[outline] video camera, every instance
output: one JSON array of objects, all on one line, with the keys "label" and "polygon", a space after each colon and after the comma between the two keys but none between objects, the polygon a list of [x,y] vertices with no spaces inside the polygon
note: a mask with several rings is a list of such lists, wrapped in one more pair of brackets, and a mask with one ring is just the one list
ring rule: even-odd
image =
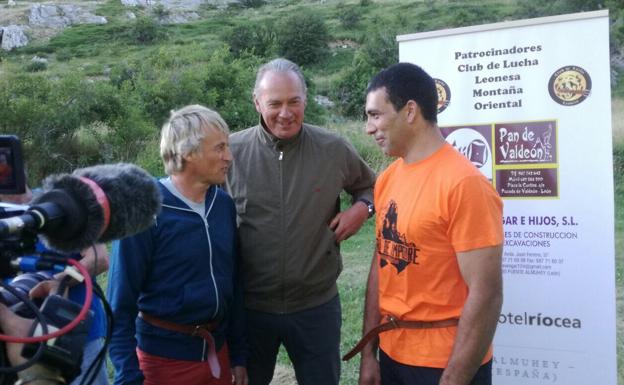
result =
[{"label": "video camera", "polygon": [[16,136],[10,135],[0,135],[0,194],[21,194],[25,192],[25,183],[23,161],[20,141]]},{"label": "video camera", "polygon": [[[83,352],[93,314],[89,309],[92,296],[82,305],[64,298],[59,291],[41,300],[30,300],[27,293],[39,282],[53,278],[53,274],[62,271],[67,266],[78,262],[71,262],[67,256],[56,252],[37,250],[38,240],[37,226],[22,226],[18,223],[19,231],[10,231],[0,234],[0,302],[10,308],[14,314],[34,320],[30,332],[30,338],[25,338],[38,342],[25,344],[21,353],[22,357],[28,360],[25,364],[11,367],[4,356],[4,346],[0,345],[0,384],[13,383],[17,371],[38,364],[59,370],[67,384],[80,374]],[[14,135],[0,135],[0,194],[7,195],[25,194],[26,190],[25,175],[20,140]],[[0,202],[0,220],[10,224],[17,218],[22,218],[29,208],[28,206]],[[23,342],[6,335],[0,335],[0,340],[8,342]],[[90,275],[85,270],[83,276],[89,283],[86,287],[91,288]],[[84,376],[83,384],[87,380],[89,376]],[[61,284],[60,290],[65,288],[65,284]],[[8,283],[2,281],[14,278]],[[51,330],[56,333],[48,334]]]},{"label": "video camera", "polygon": [[[64,253],[74,253],[92,246],[96,243],[104,243],[136,234],[151,226],[160,210],[162,198],[157,182],[149,173],[133,164],[120,163],[111,165],[98,165],[75,170],[70,174],[49,175],[42,183],[43,193],[34,198],[27,206],[4,205],[0,210],[5,217],[0,217],[0,274],[2,278],[15,276],[16,266],[22,266],[23,256],[28,255],[41,237],[49,248]],[[75,327],[88,315],[92,293],[101,298],[108,321],[104,346],[84,375],[82,383],[91,383],[105,359],[105,353],[112,330],[112,313],[99,286],[90,279],[89,272],[79,263],[72,259],[63,258],[56,260],[48,255],[41,255],[39,259],[26,265],[34,266],[35,270],[48,269],[57,264],[69,264],[78,269],[85,282],[85,302],[77,316],[69,307],[60,306],[56,303],[39,308],[23,295],[19,300],[28,303],[42,329],[43,336],[18,339],[0,334],[0,341],[29,343],[63,339]],[[0,136],[0,164],[6,164],[0,183],[0,193],[20,194],[26,191],[19,139],[13,136]],[[57,319],[59,325],[68,320],[72,322],[47,335],[47,324],[56,326]],[[0,374],[16,370],[16,368],[0,367]],[[28,363],[38,362],[41,348]],[[77,354],[72,352],[73,362],[80,362]],[[2,284],[3,288],[13,290],[10,285]],[[56,367],[61,364],[57,362],[49,365]]]}]

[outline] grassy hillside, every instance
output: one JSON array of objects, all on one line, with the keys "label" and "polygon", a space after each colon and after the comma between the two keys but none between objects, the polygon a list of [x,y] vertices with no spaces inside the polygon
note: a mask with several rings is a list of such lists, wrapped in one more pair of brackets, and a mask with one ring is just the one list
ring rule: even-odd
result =
[{"label": "grassy hillside", "polygon": [[[338,122],[344,117],[359,118],[362,112],[363,90],[371,74],[397,60],[395,35],[599,8],[612,5],[612,43],[614,51],[621,51],[621,37],[624,33],[624,16],[617,1],[598,1],[514,2],[506,0],[471,1],[343,0],[306,1],[279,0],[267,2],[249,0],[223,10],[205,5],[198,10],[201,19],[183,24],[163,24],[159,21],[172,12],[163,8],[124,8],[119,0],[95,1],[78,1],[109,21],[104,25],[78,25],[67,28],[59,33],[33,28],[30,33],[35,39],[26,47],[9,52],[0,51],[0,132],[17,134],[22,137],[33,184],[51,172],[68,171],[87,164],[117,160],[135,161],[156,173],[160,172],[159,160],[155,157],[158,128],[172,109],[191,103],[201,103],[218,109],[234,131],[256,122],[256,117],[250,99],[254,71],[259,63],[279,55],[297,56],[309,79],[310,97],[307,119],[313,123]],[[317,94],[328,96],[337,104],[333,109],[323,110],[311,99]],[[3,8],[1,20],[5,20],[12,8]],[[621,83],[614,91],[624,95]],[[46,62],[31,61],[35,55]]]}]

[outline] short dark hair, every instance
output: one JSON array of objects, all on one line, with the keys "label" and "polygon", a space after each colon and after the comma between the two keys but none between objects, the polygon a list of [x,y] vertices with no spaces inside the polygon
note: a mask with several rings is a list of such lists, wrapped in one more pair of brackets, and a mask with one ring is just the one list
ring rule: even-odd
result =
[{"label": "short dark hair", "polygon": [[397,112],[403,108],[409,100],[415,101],[419,106],[422,112],[424,119],[432,123],[437,123],[437,111],[438,97],[434,79],[429,75],[420,67],[411,63],[398,63],[384,69],[375,75],[370,82],[367,88],[367,94],[381,88],[385,88],[389,100]]}]

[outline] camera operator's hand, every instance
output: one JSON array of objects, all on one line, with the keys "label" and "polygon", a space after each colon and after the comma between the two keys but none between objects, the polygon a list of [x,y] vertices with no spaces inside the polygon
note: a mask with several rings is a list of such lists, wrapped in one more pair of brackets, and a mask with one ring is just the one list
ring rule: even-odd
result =
[{"label": "camera operator's hand", "polygon": [[[64,379],[60,376],[60,372],[56,369],[39,364],[35,364],[19,372],[18,376],[20,380],[16,383],[27,383],[30,385],[50,385],[65,384]],[[7,307],[3,304],[0,304],[0,327],[3,334],[16,337],[28,337],[33,321],[34,320],[21,317],[15,314]],[[22,357],[21,353],[24,344],[20,343],[10,343],[6,342],[6,349],[7,358],[12,366],[16,366],[26,362],[26,358]]]},{"label": "camera operator's hand", "polygon": [[52,280],[48,280],[40,282],[32,288],[29,292],[29,296],[32,300],[32,298],[44,298],[48,296],[53,294],[57,294],[58,289],[60,285],[60,280],[54,279]]},{"label": "camera operator's hand", "polygon": [[[0,327],[5,335],[19,337],[24,337],[28,336],[33,320],[21,317],[15,314],[7,307],[3,304],[0,304]],[[22,343],[6,343],[7,356],[12,366],[16,366],[27,361],[21,355],[23,345]]]}]

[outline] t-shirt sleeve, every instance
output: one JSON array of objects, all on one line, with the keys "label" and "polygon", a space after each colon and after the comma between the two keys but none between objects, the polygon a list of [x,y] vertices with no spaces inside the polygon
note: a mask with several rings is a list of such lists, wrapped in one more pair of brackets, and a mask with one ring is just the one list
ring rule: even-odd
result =
[{"label": "t-shirt sleeve", "polygon": [[499,245],[503,242],[502,201],[498,194],[487,180],[479,174],[463,178],[450,192],[448,205],[449,220],[448,235],[455,252],[462,252]]}]

